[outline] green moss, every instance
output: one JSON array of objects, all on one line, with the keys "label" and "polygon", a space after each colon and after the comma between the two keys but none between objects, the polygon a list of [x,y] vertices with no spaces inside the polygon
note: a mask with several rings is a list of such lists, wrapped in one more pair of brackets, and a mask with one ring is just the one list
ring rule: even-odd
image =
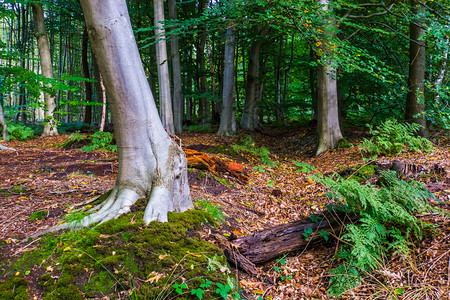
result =
[{"label": "green moss", "polygon": [[11,192],[19,194],[25,193],[26,192],[26,188],[22,185],[16,185],[11,188]]},{"label": "green moss", "polygon": [[[181,283],[182,279],[188,282],[190,288],[198,288],[202,277],[217,283],[227,284],[227,274],[218,269],[211,268],[211,261],[219,261],[226,266],[226,261],[221,250],[214,245],[199,238],[197,231],[207,223],[214,224],[214,218],[206,211],[190,210],[183,213],[169,213],[167,223],[152,222],[147,226],[142,222],[142,211],[130,213],[92,228],[68,232],[58,237],[50,235],[39,245],[38,249],[29,252],[16,262],[14,269],[9,269],[10,273],[20,269],[30,270],[34,266],[39,266],[44,274],[40,277],[39,285],[44,291],[44,299],[83,299],[87,297],[94,298],[124,298],[133,290],[133,298],[144,299],[151,299],[165,293],[171,297],[176,295],[173,285],[177,282]],[[143,282],[156,274],[159,279],[153,283]],[[211,299],[214,291],[208,291],[204,298]],[[192,299],[190,294],[187,299]]]},{"label": "green moss", "polygon": [[48,214],[48,212],[43,210],[41,211],[37,211],[31,214],[31,216],[29,218],[30,221],[39,220],[43,220]]},{"label": "green moss", "polygon": [[370,164],[362,167],[360,166],[353,167],[348,169],[344,171],[344,173],[349,175],[345,176],[344,177],[344,178],[348,178],[356,181],[361,182],[370,178],[377,172],[377,167],[379,166]]},{"label": "green moss", "polygon": [[233,149],[227,145],[226,144],[222,144],[222,145],[215,146],[207,149],[206,151],[207,153],[220,154],[224,154],[235,158],[239,157],[239,154]]},{"label": "green moss", "polygon": [[338,148],[350,148],[354,146],[345,139],[343,138],[339,140],[338,144]]},{"label": "green moss", "polygon": [[8,280],[1,282],[0,283],[0,291],[2,299],[12,299],[17,300],[21,299],[26,300],[30,299],[30,297],[27,289],[28,285],[27,281],[22,277],[24,276],[11,276]]}]

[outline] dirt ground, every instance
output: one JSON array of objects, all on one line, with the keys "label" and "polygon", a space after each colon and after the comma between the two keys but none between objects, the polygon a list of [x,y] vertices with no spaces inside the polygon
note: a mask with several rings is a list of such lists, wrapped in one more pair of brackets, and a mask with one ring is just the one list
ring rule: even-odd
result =
[{"label": "dirt ground", "polygon": [[[215,204],[225,212],[226,220],[220,232],[227,237],[238,237],[250,234],[265,228],[297,220],[321,211],[332,200],[326,196],[327,189],[319,183],[312,182],[307,172],[298,172],[297,162],[307,163],[325,175],[365,163],[358,147],[329,151],[317,157],[312,157],[315,140],[315,132],[308,128],[269,129],[257,134],[252,134],[255,143],[270,150],[272,160],[277,162],[275,167],[264,166],[255,158],[244,154],[233,157],[226,154],[217,155],[243,164],[248,177],[248,182],[241,182],[228,174],[214,174],[206,170],[190,169],[189,179],[193,201],[205,200]],[[0,151],[0,240],[7,242],[2,249],[1,258],[18,256],[34,246],[22,240],[38,231],[60,223],[64,214],[89,203],[113,187],[118,169],[117,154],[109,152],[83,152],[76,149],[66,150],[60,146],[68,140],[68,135],[43,139],[36,139],[26,142],[11,141],[1,143],[18,151]],[[343,296],[349,299],[386,299],[394,295],[395,289],[402,287],[406,292],[401,299],[450,299],[450,219],[438,215],[429,214],[420,216],[423,220],[435,224],[436,234],[417,245],[413,255],[408,261],[397,257],[387,260],[382,268],[367,278],[362,286]],[[239,282],[255,300],[261,295],[266,299],[328,299],[327,293],[329,273],[335,263],[332,258],[336,252],[336,243],[329,243],[286,254],[286,265],[281,269],[285,279],[281,280],[279,274],[273,267],[277,262],[258,266],[259,276],[250,276],[236,269]],[[381,157],[376,161],[381,164],[396,160],[422,166],[425,170],[434,170],[437,165],[441,173],[419,178],[435,195],[439,201],[436,205],[450,212],[450,140],[447,134],[437,133],[434,141],[438,146],[434,153],[407,153],[393,157]],[[238,143],[238,137],[218,137],[209,133],[187,133],[180,136],[183,147],[205,152],[216,147]],[[352,128],[349,142],[356,145],[366,133]],[[47,212],[42,220],[30,220],[30,216],[37,211]],[[218,176],[224,180],[217,180]]]}]

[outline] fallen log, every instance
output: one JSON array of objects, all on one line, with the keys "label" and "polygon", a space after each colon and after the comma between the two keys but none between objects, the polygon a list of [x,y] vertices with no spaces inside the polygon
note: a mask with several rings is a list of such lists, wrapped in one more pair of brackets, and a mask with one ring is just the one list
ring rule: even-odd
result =
[{"label": "fallen log", "polygon": [[243,165],[242,164],[226,160],[214,155],[208,154],[187,148],[183,148],[187,159],[188,167],[200,169],[206,169],[214,173],[219,172],[225,172],[243,182],[247,182],[248,179]]},{"label": "fallen log", "polygon": [[268,228],[250,235],[238,238],[231,241],[231,246],[227,244],[224,248],[224,252],[228,260],[235,265],[250,274],[253,274],[255,265],[267,262],[288,253],[302,250],[309,246],[320,243],[325,243],[329,238],[339,236],[344,225],[356,221],[359,217],[355,215],[349,215],[343,212],[337,212],[327,211],[313,217],[314,221],[309,217],[301,220]]},{"label": "fallen log", "polygon": [[6,150],[17,151],[13,148],[7,147],[1,144],[0,145],[0,150]]}]

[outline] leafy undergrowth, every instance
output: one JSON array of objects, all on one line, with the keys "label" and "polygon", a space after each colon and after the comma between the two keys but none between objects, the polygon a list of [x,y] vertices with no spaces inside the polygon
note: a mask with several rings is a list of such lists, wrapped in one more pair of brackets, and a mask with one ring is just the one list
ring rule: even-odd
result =
[{"label": "leafy undergrowth", "polygon": [[[330,176],[335,172],[348,179],[375,185],[379,176],[379,169],[394,160],[425,167],[414,179],[421,181],[439,199],[433,205],[450,211],[449,184],[444,174],[450,167],[448,156],[450,138],[444,133],[432,133],[436,148],[433,153],[404,151],[396,155],[381,157],[370,163],[365,160],[358,147],[328,151],[317,157],[311,157],[316,139],[313,129],[303,128],[274,129],[251,135],[253,143],[235,152],[233,145],[243,146],[247,137],[218,137],[213,134],[190,132],[181,135],[183,146],[207,153],[213,153],[243,164],[248,173],[248,183],[242,183],[225,174],[215,174],[207,170],[191,170],[189,176],[192,197],[201,208],[224,218],[223,223],[212,232],[230,238],[241,237],[269,227],[301,219],[318,213],[335,200],[327,187],[313,180],[314,175]],[[70,138],[67,135],[24,142],[13,140],[3,143],[18,150],[17,152],[5,152],[0,155],[0,173],[2,177],[0,184],[0,263],[11,257],[16,258],[36,247],[37,242],[29,243],[20,240],[46,227],[56,225],[65,213],[94,204],[90,202],[113,187],[117,170],[117,153],[101,151],[85,152],[73,149],[66,150],[59,146]],[[361,285],[342,296],[348,299],[386,299],[390,298],[417,299],[424,297],[437,300],[438,295],[448,294],[448,262],[450,255],[450,221],[437,214],[417,212],[415,216],[436,231],[420,242],[415,241],[408,256],[393,253],[383,257],[378,269],[369,274],[360,274]],[[251,294],[245,299],[330,299],[329,288],[330,271],[338,266],[338,260],[332,260],[340,244],[348,241],[331,242],[326,243],[287,254],[283,259],[258,266],[259,276],[250,276],[239,271],[238,284]],[[41,253],[38,266],[45,260],[41,267],[23,266],[18,275],[12,271],[7,274],[11,280],[0,282],[0,290],[27,291],[30,298],[42,299],[44,288],[37,284],[43,275],[49,274],[51,279],[46,283],[56,287],[64,275],[61,267],[64,263],[57,257],[74,257],[77,252],[87,262],[89,257],[77,251],[72,236],[61,240],[55,237],[53,246]],[[118,276],[122,268],[107,268],[128,291],[136,291],[144,286],[164,286],[162,279],[145,282],[158,274],[131,271],[132,278]],[[105,281],[113,285],[111,297],[124,298],[125,293],[117,281],[100,265],[91,259],[87,272],[75,262],[69,268],[78,268],[90,282],[98,282],[101,271]],[[193,297],[191,289],[208,289],[212,293],[202,299],[221,298],[216,292],[218,282],[225,287],[234,285],[229,281],[204,280],[199,279],[194,286],[189,280],[186,288],[178,282],[171,285],[172,296],[176,294],[175,284],[183,293],[183,297]],[[352,128],[345,134],[351,144],[357,145],[365,138],[370,138],[367,132]],[[82,290],[85,285],[75,282],[74,287],[82,293],[90,292],[102,299],[101,288],[108,285],[90,285],[91,291]],[[125,243],[120,233],[116,239],[124,244],[111,242],[109,258],[114,259]],[[100,253],[110,238],[103,239],[98,235],[99,247],[90,248],[86,253]],[[215,236],[207,230],[201,233],[201,239],[214,240]],[[206,256],[196,257],[185,252],[189,257],[208,264]],[[170,254],[153,250],[152,258],[159,260],[159,255]],[[264,156],[274,163],[270,166],[262,162]],[[133,226],[141,223],[136,213]],[[192,254],[203,255],[203,251],[190,250]],[[171,274],[160,269],[166,278]],[[218,179],[230,183],[224,186]],[[160,263],[171,257],[166,255]],[[34,213],[40,217],[30,218]],[[129,248],[131,254],[137,250]],[[27,281],[29,290],[24,289]],[[86,233],[86,238],[94,233]],[[176,278],[176,270],[171,278]],[[211,259],[214,255],[205,255]]]},{"label": "leafy undergrowth", "polygon": [[61,235],[49,235],[42,239],[36,249],[24,253],[22,257],[12,264],[3,275],[9,279],[0,284],[2,295],[9,299],[28,299],[27,282],[24,277],[32,279],[31,275],[40,274],[31,284],[38,284],[33,289],[38,291],[43,299],[80,299],[91,298],[172,299],[176,296],[180,299],[210,299],[220,297],[237,291],[225,258],[219,248],[199,238],[197,231],[207,224],[214,227],[215,221],[206,211],[190,210],[181,214],[169,213],[169,223],[152,222],[147,227],[142,221],[142,212],[129,213],[115,220],[109,221],[90,229],[68,232]]}]

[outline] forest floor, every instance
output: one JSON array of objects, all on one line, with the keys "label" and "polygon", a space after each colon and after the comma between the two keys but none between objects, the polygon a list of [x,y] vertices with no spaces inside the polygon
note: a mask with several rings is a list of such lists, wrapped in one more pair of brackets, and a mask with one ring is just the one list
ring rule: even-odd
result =
[{"label": "forest floor", "polygon": [[[327,188],[320,183],[312,181],[308,172],[302,171],[297,162],[305,163],[316,168],[317,172],[327,175],[366,163],[358,147],[328,151],[317,157],[312,156],[316,137],[313,129],[301,128],[285,128],[281,129],[270,129],[252,135],[255,145],[269,149],[271,159],[277,163],[272,167],[265,166],[253,156],[241,152],[230,157],[230,145],[239,143],[239,137],[217,137],[214,133],[191,132],[180,135],[183,147],[203,152],[224,152],[215,155],[243,164],[248,179],[245,183],[227,174],[215,174],[208,170],[190,169],[189,176],[192,197],[194,201],[203,200],[213,203],[223,211],[226,219],[219,231],[226,237],[241,237],[269,227],[298,220],[319,212],[333,200],[326,196]],[[21,240],[43,229],[58,224],[65,213],[87,204],[113,187],[118,168],[117,153],[95,151],[86,153],[76,149],[66,150],[60,146],[69,139],[68,134],[56,137],[30,140],[26,142],[10,141],[1,143],[18,151],[1,151],[0,157],[0,239],[3,243],[0,260],[9,257],[18,257],[34,246]],[[394,296],[398,287],[406,291],[402,299],[450,299],[450,219],[439,215],[427,214],[419,217],[435,225],[436,233],[415,246],[412,257],[404,259],[395,256],[385,262],[381,269],[366,279],[360,287],[344,295],[348,299],[388,298]],[[336,263],[332,259],[337,250],[336,241],[313,246],[295,253],[287,253],[285,266],[276,270],[277,261],[258,266],[259,276],[251,276],[235,269],[240,284],[256,299],[263,294],[266,299],[329,299],[327,292],[329,272]],[[384,163],[395,160],[432,168],[436,165],[447,173],[443,178],[434,174],[418,177],[437,197],[436,205],[450,212],[450,138],[448,133],[435,133],[434,141],[438,148],[432,153],[407,152],[395,157],[379,157],[376,163]],[[368,132],[354,128],[347,132],[348,141],[356,146]],[[30,216],[37,211],[48,212],[42,220],[30,220]]]}]

